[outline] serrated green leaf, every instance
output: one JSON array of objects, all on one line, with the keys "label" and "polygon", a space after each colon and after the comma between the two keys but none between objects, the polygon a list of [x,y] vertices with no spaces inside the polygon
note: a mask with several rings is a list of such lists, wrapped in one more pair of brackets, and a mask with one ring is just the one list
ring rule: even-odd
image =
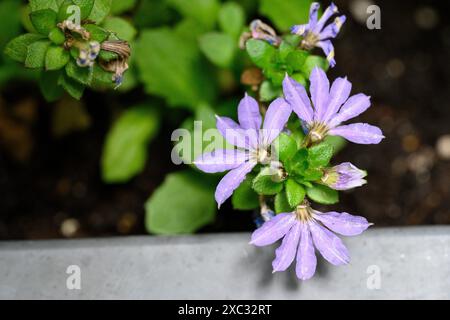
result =
[{"label": "serrated green leaf", "polygon": [[[94,6],[94,0],[72,0],[72,1],[74,4],[79,6],[81,15],[81,20],[88,18],[91,13]],[[125,0],[121,0],[123,1]]]},{"label": "serrated green leaf", "polygon": [[65,36],[63,32],[57,27],[55,27],[49,32],[48,36],[49,38],[52,42],[53,43],[57,45],[62,45],[65,41]]},{"label": "serrated green leaf", "polygon": [[282,191],[283,187],[283,183],[281,182],[275,181],[274,177],[270,173],[268,168],[264,168],[253,180],[252,184],[252,188],[259,194],[264,195],[274,195]]},{"label": "serrated green leaf", "polygon": [[89,86],[91,83],[93,76],[93,69],[88,67],[82,67],[78,66],[74,60],[70,60],[67,64],[65,68],[67,75],[71,78],[87,86]]},{"label": "serrated green leaf", "polygon": [[90,13],[88,17],[88,21],[89,20],[95,21],[99,25],[105,18],[109,13],[111,9],[112,0],[94,0],[94,4]]},{"label": "serrated green leaf", "polygon": [[57,46],[51,45],[48,49],[46,53],[45,60],[45,66],[46,70],[58,70],[62,68],[69,62],[70,58],[70,53],[62,47],[61,46]]},{"label": "serrated green leaf", "polygon": [[253,177],[250,176],[245,179],[237,189],[233,192],[232,199],[232,204],[234,209],[241,210],[250,210],[258,208],[259,204],[258,196],[252,188],[252,181]]},{"label": "serrated green leaf", "polygon": [[46,40],[39,40],[29,45],[27,51],[27,55],[25,61],[25,66],[28,68],[40,68],[44,67],[46,54],[50,46],[50,41]]},{"label": "serrated green leaf", "polygon": [[212,29],[217,19],[218,13],[220,8],[220,4],[218,0],[192,0],[188,1],[182,0],[168,0],[166,2],[178,11],[185,17],[191,18],[195,20],[208,30]]},{"label": "serrated green leaf", "polygon": [[44,38],[42,35],[28,33],[15,38],[8,43],[4,51],[7,56],[16,61],[24,63],[27,56],[28,48],[31,44]]},{"label": "serrated green leaf", "polygon": [[328,165],[329,161],[330,161],[332,156],[333,156],[333,147],[330,145],[326,143],[321,143],[310,148],[309,149],[308,153],[309,151],[308,161],[311,167],[322,167]]},{"label": "serrated green leaf", "polygon": [[67,73],[62,72],[58,80],[58,84],[62,86],[72,97],[78,100],[82,97],[85,87],[84,85],[72,79],[65,74]]},{"label": "serrated green leaf", "polygon": [[291,137],[285,133],[281,133],[274,142],[273,144],[277,153],[279,160],[284,163],[294,156],[297,151],[297,144],[295,140]]},{"label": "serrated green leaf", "polygon": [[289,178],[286,182],[285,187],[286,197],[290,207],[295,207],[300,204],[303,200],[306,192],[304,188],[294,180]]},{"label": "serrated green leaf", "polygon": [[211,62],[220,67],[228,67],[231,63],[233,59],[235,50],[237,46],[235,42],[231,36],[227,34],[223,33],[215,32],[211,32],[205,34],[199,38],[200,49]]},{"label": "serrated green leaf", "polygon": [[192,233],[213,221],[216,213],[214,197],[214,184],[205,179],[204,175],[190,171],[180,172],[169,174],[162,185],[156,190],[146,203],[146,218],[145,222],[146,228],[149,232],[159,234],[175,234]]},{"label": "serrated green leaf", "polygon": [[194,110],[198,105],[210,102],[215,95],[216,88],[213,75],[209,73],[205,65],[202,61],[198,48],[195,42],[190,42],[179,36],[171,30],[167,28],[144,30],[135,45],[135,50],[134,54],[136,63],[141,79],[145,86],[146,92],[166,98],[170,106],[178,106],[189,107]]},{"label": "serrated green leaf", "polygon": [[276,49],[271,45],[265,41],[261,40],[250,39],[246,43],[246,49],[249,56],[255,65],[261,68],[265,68],[270,64],[276,53]]},{"label": "serrated green leaf", "polygon": [[234,2],[226,2],[221,6],[219,13],[219,25],[222,31],[223,31],[231,36],[235,39],[239,37],[243,28],[245,21],[245,13],[241,6]]},{"label": "serrated green leaf", "polygon": [[57,13],[54,11],[50,9],[41,9],[43,10],[39,10],[31,12],[30,17],[32,23],[37,32],[47,36],[52,29],[56,26],[57,18]]},{"label": "serrated green leaf", "polygon": [[295,208],[290,206],[288,202],[287,197],[285,192],[279,192],[275,197],[274,203],[275,211],[277,214],[280,213],[287,213],[292,212]]},{"label": "serrated green leaf", "polygon": [[325,204],[334,204],[338,202],[339,200],[339,196],[337,191],[330,188],[326,186],[317,184],[315,184],[311,187],[306,189],[306,193],[309,198],[314,201],[318,203]]},{"label": "serrated green leaf", "polygon": [[110,131],[108,132],[103,150],[101,164],[103,180],[108,183],[118,183],[125,182],[143,170],[147,159],[148,151],[147,151],[150,140],[156,135],[159,125],[159,117],[154,108],[148,105],[140,105],[126,110],[120,116],[115,122]]},{"label": "serrated green leaf", "polygon": [[312,55],[311,55],[306,58],[302,68],[302,73],[309,79],[310,75],[312,71],[315,67],[319,67],[325,71],[327,71],[329,66],[329,65],[326,59],[320,56]]},{"label": "serrated green leaf", "polygon": [[261,0],[259,9],[260,13],[268,17],[274,24],[276,28],[282,31],[288,31],[290,27],[294,25],[307,23],[308,21],[309,10],[312,0]]},{"label": "serrated green leaf", "polygon": [[47,102],[53,102],[59,99],[62,95],[64,91],[62,86],[58,85],[58,80],[61,74],[61,71],[52,71],[48,72],[42,71],[40,75],[39,84],[41,91],[42,95],[43,95]]},{"label": "serrated green leaf", "polygon": [[320,179],[323,175],[323,171],[321,169],[315,168],[307,168],[306,170],[302,172],[303,179],[306,181],[316,181]]},{"label": "serrated green leaf", "polygon": [[94,24],[87,24],[83,27],[90,33],[91,37],[91,40],[94,40],[100,42],[100,43],[104,41],[108,38],[109,34],[109,32],[103,28],[98,26]]},{"label": "serrated green leaf", "polygon": [[107,30],[115,33],[120,39],[128,41],[132,41],[135,38],[137,31],[131,23],[124,19],[119,17],[108,17],[104,20],[103,25],[103,27]]},{"label": "serrated green leaf", "polygon": [[35,11],[45,9],[51,9],[57,12],[59,7],[58,2],[57,0],[29,0],[31,11]]},{"label": "serrated green leaf", "polygon": [[294,71],[298,71],[303,70],[303,66],[309,54],[305,51],[300,50],[296,50],[294,51],[289,53],[286,58],[286,64]]},{"label": "serrated green leaf", "polygon": [[286,170],[291,174],[293,173],[298,174],[302,174],[308,167],[308,151],[306,148],[302,148],[295,153],[294,156],[285,163]]}]

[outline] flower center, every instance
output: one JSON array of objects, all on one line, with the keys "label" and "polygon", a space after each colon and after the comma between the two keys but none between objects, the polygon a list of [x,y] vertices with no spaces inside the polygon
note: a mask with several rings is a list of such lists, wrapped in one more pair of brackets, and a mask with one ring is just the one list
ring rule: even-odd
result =
[{"label": "flower center", "polygon": [[319,39],[318,35],[312,32],[307,32],[304,38],[301,43],[301,48],[307,50],[311,50],[316,45],[319,40]]},{"label": "flower center", "polygon": [[306,222],[312,219],[312,214],[311,214],[309,205],[306,200],[302,204],[298,205],[295,212],[297,220],[304,222]]},{"label": "flower center", "polygon": [[270,152],[266,149],[262,148],[258,148],[258,149],[256,152],[256,158],[259,163],[264,164],[269,164],[271,159],[271,157]]},{"label": "flower center", "polygon": [[326,135],[328,131],[328,127],[323,123],[315,123],[310,127],[309,136],[310,140],[314,143],[323,140]]}]

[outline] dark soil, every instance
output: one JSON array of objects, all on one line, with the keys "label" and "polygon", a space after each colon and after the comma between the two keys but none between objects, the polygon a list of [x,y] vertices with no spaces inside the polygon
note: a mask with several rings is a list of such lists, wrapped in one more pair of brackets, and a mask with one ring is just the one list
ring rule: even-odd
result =
[{"label": "dark soil", "polygon": [[[380,1],[381,13],[381,30],[369,30],[351,14],[353,5],[348,1],[335,1],[342,11],[347,13],[348,19],[339,37],[335,42],[337,66],[329,74],[331,78],[346,75],[353,84],[353,92],[363,92],[372,96],[373,105],[359,120],[381,126],[386,138],[380,145],[372,146],[349,144],[337,157],[336,162],[350,161],[369,172],[368,185],[342,195],[340,204],[332,209],[365,216],[377,226],[394,226],[450,223],[450,160],[445,158],[436,146],[439,139],[450,132],[450,23],[446,6],[442,1]],[[3,89],[0,104],[0,239],[32,239],[69,237],[92,237],[128,234],[145,234],[143,205],[150,194],[163,180],[166,173],[181,169],[170,163],[170,132],[182,121],[184,114],[171,113],[178,119],[165,119],[160,135],[150,146],[151,159],[144,172],[127,184],[119,185],[106,185],[101,182],[99,164],[104,137],[120,102],[116,96],[88,92],[84,100],[93,125],[89,129],[57,138],[50,132],[52,105],[46,104],[42,99],[37,88],[23,83],[12,83]],[[221,232],[253,230],[252,212],[235,212],[228,203],[219,213],[214,224],[205,228],[202,232]],[[140,95],[140,91],[119,98],[125,101]],[[1,134],[5,130],[9,132],[9,139]]]}]

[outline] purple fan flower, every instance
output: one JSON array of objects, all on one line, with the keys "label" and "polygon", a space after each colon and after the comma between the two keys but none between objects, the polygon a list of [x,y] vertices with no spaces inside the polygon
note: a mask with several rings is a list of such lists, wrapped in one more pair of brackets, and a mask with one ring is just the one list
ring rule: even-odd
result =
[{"label": "purple fan flower", "polygon": [[367,172],[359,169],[355,166],[349,162],[346,162],[325,170],[323,177],[321,178],[321,182],[326,185],[336,190],[348,190],[357,187],[362,186],[368,182],[364,179],[367,175]]},{"label": "purple fan flower", "polygon": [[194,163],[200,170],[209,173],[224,172],[222,171],[231,170],[222,179],[216,188],[215,197],[219,207],[224,201],[230,197],[235,189],[240,185],[247,175],[254,167],[258,163],[267,164],[272,161],[271,149],[270,148],[272,143],[278,136],[286,124],[292,111],[291,107],[283,98],[279,98],[273,101],[269,106],[265,115],[264,122],[261,130],[262,119],[257,101],[246,94],[244,98],[240,101],[238,108],[238,114],[239,124],[227,117],[217,117],[217,128],[227,142],[239,148],[237,149],[222,149],[216,150],[210,153],[205,153],[195,160]]},{"label": "purple fan flower", "polygon": [[340,136],[352,142],[362,144],[378,144],[384,137],[380,128],[364,123],[356,123],[345,125],[340,124],[359,115],[370,107],[370,97],[360,93],[349,97],[352,85],[346,78],[338,78],[332,83],[331,87],[325,72],[316,66],[312,71],[310,77],[310,84],[311,102],[304,87],[293,79],[286,75],[283,84],[284,97],[309,131],[308,138],[313,142],[321,141],[327,134],[336,136]]},{"label": "purple fan flower", "polygon": [[337,6],[333,3],[327,8],[319,20],[318,19],[318,11],[320,7],[319,3],[315,2],[311,4],[308,23],[303,25],[294,25],[291,29],[291,33],[303,36],[301,47],[307,50],[317,47],[322,48],[331,67],[334,67],[336,63],[334,57],[334,48],[330,39],[335,38],[346,19],[345,15],[340,16],[335,18],[334,22],[325,27],[325,25],[332,16],[338,12]]},{"label": "purple fan flower", "polygon": [[340,265],[347,264],[350,260],[349,254],[347,249],[339,238],[333,232],[346,236],[352,236],[359,235],[371,225],[364,217],[351,215],[347,213],[330,212],[324,213],[314,210],[307,205],[299,205],[295,212],[285,213],[280,213],[270,220],[264,223],[262,227],[253,232],[250,244],[258,246],[263,246],[270,245],[283,238],[281,245],[276,251],[276,257],[272,264],[274,272],[286,270],[296,257],[296,274],[299,279],[304,280],[310,279],[314,275],[317,261],[314,248],[316,248],[327,261],[334,265]]}]

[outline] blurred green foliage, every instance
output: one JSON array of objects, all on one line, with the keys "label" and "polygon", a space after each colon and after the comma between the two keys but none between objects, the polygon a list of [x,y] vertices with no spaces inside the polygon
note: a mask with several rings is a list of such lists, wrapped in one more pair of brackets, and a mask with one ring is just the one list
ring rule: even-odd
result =
[{"label": "blurred green foliage", "polygon": [[[39,83],[43,96],[49,101],[57,101],[63,94],[62,87],[74,98],[80,99],[86,86],[105,92],[105,88],[111,88],[111,75],[96,65],[91,69],[81,69],[76,64],[72,54],[63,49],[61,34],[53,28],[61,18],[61,8],[71,3],[80,5],[83,15],[96,23],[86,27],[101,43],[110,33],[129,42],[132,50],[128,71],[124,75],[124,85],[113,94],[120,96],[132,90],[143,101],[123,104],[123,111],[114,121],[106,137],[101,162],[101,173],[105,183],[125,183],[143,171],[146,164],[152,166],[152,158],[171,150],[156,150],[148,147],[157,135],[160,122],[168,120],[169,125],[193,130],[193,120],[203,120],[204,127],[215,128],[215,113],[235,117],[237,102],[246,90],[252,91],[252,86],[247,87],[241,84],[241,76],[246,69],[255,65],[262,69],[264,78],[255,95],[262,101],[270,101],[281,94],[281,82],[286,72],[300,82],[306,85],[309,74],[314,66],[328,67],[325,59],[297,49],[298,37],[286,36],[277,48],[261,40],[248,40],[245,50],[239,50],[239,39],[251,20],[261,15],[281,33],[292,25],[306,23],[311,0],[236,0],[232,1],[200,0],[32,0],[28,3],[15,0],[1,0],[0,5],[0,46],[3,52],[7,42],[23,33],[17,42],[12,42],[0,58],[0,85],[11,80],[30,79]],[[149,232],[167,234],[194,232],[212,221],[216,213],[214,190],[218,177],[207,178],[200,176],[193,167],[185,167],[185,171],[168,175],[161,187],[150,197],[145,207],[147,212],[146,227]],[[328,190],[310,185],[304,176],[296,181],[290,180],[284,185],[274,185],[262,179],[252,184],[248,179],[235,193],[232,202],[237,209],[251,209],[258,206],[258,198],[252,187],[270,193],[284,188],[285,192],[274,200],[277,211],[300,202],[305,193],[323,203],[331,203],[336,199]],[[11,60],[23,61],[27,67],[46,69],[39,76]],[[180,115],[187,114],[185,121],[173,124],[173,113],[181,108]],[[310,156],[309,163],[317,167],[325,161]],[[99,57],[105,60],[112,59],[107,52],[101,52]],[[333,141],[336,150],[340,142]]]}]

